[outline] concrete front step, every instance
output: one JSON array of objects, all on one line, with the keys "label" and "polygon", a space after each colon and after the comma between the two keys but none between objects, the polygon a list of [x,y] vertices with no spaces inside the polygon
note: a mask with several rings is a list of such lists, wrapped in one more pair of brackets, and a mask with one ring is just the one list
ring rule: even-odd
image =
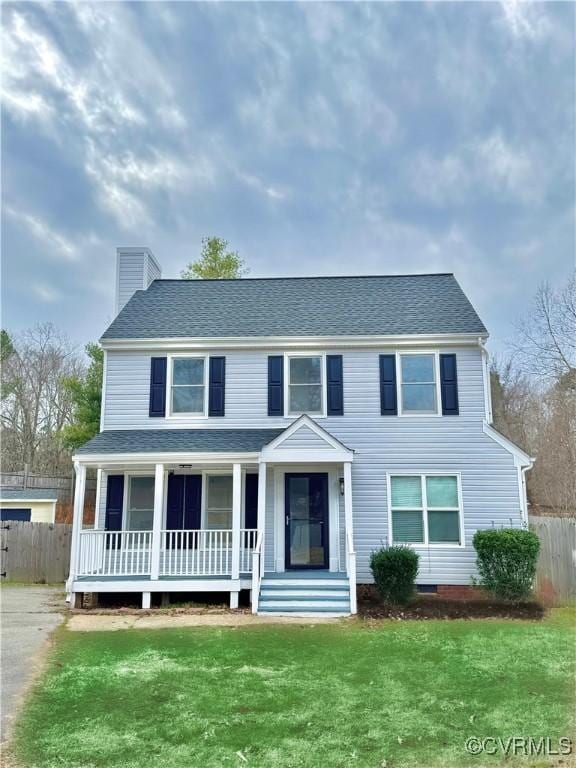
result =
[{"label": "concrete front step", "polygon": [[350,614],[350,596],[349,581],[345,574],[316,571],[307,573],[267,574],[261,582],[261,587],[258,613],[265,615],[317,616],[346,616]]},{"label": "concrete front step", "polygon": [[284,600],[262,599],[259,604],[259,608],[262,610],[276,609],[281,610],[304,611],[308,610],[317,611],[322,610],[339,611],[349,613],[350,608],[349,599],[341,600],[322,599],[310,600],[301,599],[293,600]]},{"label": "concrete front step", "polygon": [[349,583],[347,579],[323,579],[319,578],[309,579],[272,579],[264,578],[261,583],[261,588],[272,588],[276,589],[281,588],[293,589],[300,588],[311,588],[311,587],[324,589],[349,588]]},{"label": "concrete front step", "polygon": [[278,610],[268,611],[258,609],[258,615],[280,617],[305,618],[343,618],[350,615],[350,611],[344,612],[337,612],[314,610],[316,611],[284,611]]},{"label": "concrete front step", "polygon": [[338,599],[342,598],[349,599],[349,587],[343,587],[331,590],[316,588],[288,589],[279,589],[266,587],[261,590],[261,599],[266,598],[296,599],[303,598],[309,598],[322,599],[331,598]]}]

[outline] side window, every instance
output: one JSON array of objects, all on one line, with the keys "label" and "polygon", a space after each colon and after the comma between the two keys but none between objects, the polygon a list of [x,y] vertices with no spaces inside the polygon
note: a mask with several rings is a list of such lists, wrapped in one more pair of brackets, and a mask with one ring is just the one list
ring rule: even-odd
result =
[{"label": "side window", "polygon": [[423,544],[462,544],[462,532],[460,528],[461,509],[457,475],[431,475],[393,475],[390,479],[390,503],[392,527],[392,539],[394,543]]}]

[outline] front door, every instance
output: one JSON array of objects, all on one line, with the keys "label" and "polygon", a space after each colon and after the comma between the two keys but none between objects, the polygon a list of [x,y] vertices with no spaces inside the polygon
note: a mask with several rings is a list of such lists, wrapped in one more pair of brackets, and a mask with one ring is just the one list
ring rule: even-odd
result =
[{"label": "front door", "polygon": [[286,473],[285,478],[285,524],[286,532],[285,565],[287,569],[328,569],[328,548],[329,537],[328,524],[328,475],[324,473]]}]

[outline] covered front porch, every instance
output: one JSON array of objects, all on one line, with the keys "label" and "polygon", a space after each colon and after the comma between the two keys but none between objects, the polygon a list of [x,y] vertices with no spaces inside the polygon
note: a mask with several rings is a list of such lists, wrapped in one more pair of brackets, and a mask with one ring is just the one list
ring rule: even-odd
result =
[{"label": "covered front porch", "polygon": [[[347,612],[355,612],[355,559],[352,528],[352,453],[305,416],[284,430],[249,430],[241,446],[258,450],[228,451],[162,451],[158,448],[172,447],[176,438],[186,441],[182,430],[157,430],[150,440],[159,447],[152,451],[125,451],[126,434],[102,433],[75,456],[76,486],[70,575],[66,589],[73,604],[78,593],[141,592],[143,609],[150,606],[152,592],[229,592],[231,608],[237,608],[240,590],[250,590],[252,610],[258,612],[262,593],[266,601],[266,579],[286,575],[293,586],[328,576],[344,579],[351,588]],[[86,471],[94,467],[98,474],[97,507],[93,528],[81,526]],[[210,430],[218,433],[219,446],[225,447],[226,434],[239,430]],[[186,430],[194,433],[191,447],[197,448],[200,430]],[[274,581],[274,596],[285,582]],[[232,444],[237,444],[239,435],[228,435]],[[131,444],[138,444],[137,435],[130,435]],[[95,450],[108,446],[105,454]],[[215,447],[213,433],[208,441]]]}]

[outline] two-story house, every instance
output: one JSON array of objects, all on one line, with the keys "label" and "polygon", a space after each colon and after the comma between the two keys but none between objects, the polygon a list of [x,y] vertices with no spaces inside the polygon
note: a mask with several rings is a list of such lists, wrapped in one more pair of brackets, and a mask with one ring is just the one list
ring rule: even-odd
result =
[{"label": "two-story house", "polygon": [[[486,329],[452,274],[185,281],[160,279],[160,268],[148,248],[121,248],[117,258],[117,316],[100,339],[105,352],[101,432],[75,453],[76,495],[69,593],[141,592],[143,608],[150,605],[151,593],[225,591],[236,608],[240,590],[250,590],[253,612],[349,614],[356,611],[356,584],[371,582],[370,553],[381,545],[403,543],[420,553],[419,589],[432,592],[469,584],[475,571],[474,531],[491,526],[524,526],[528,520],[524,478],[532,459],[492,428]],[[93,530],[81,526],[86,469],[97,468],[97,512]]]}]

